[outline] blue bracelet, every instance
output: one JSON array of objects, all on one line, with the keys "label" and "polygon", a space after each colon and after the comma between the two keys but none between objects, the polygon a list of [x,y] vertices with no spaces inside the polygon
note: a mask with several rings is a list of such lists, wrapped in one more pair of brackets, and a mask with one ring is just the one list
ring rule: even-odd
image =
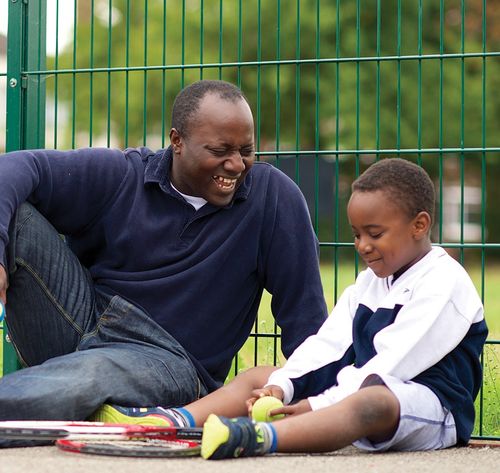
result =
[{"label": "blue bracelet", "polygon": [[2,322],[5,316],[5,310],[3,305],[0,301],[0,322]]}]

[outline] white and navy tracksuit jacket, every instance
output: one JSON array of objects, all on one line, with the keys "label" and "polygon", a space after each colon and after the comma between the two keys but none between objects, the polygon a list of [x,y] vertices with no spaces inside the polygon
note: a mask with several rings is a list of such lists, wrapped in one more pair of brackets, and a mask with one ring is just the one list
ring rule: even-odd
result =
[{"label": "white and navy tracksuit jacket", "polygon": [[454,415],[459,443],[467,442],[473,429],[474,419],[473,402],[481,385],[482,373],[479,357],[487,334],[482,303],[472,282],[463,267],[439,247],[434,247],[428,254],[393,282],[391,277],[379,278],[369,269],[360,273],[354,285],[348,287],[339,299],[331,314],[316,335],[311,336],[295,350],[284,366],[272,374],[268,383],[282,387],[285,393],[285,403],[300,399],[308,398],[313,410],[332,405],[358,390],[369,374],[390,375],[405,381],[411,380],[429,387]]}]

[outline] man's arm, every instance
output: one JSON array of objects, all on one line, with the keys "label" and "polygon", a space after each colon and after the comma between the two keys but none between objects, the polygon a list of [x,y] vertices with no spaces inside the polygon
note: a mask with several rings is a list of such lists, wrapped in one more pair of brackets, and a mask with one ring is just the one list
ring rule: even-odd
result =
[{"label": "man's arm", "polygon": [[264,278],[264,286],[272,296],[271,308],[276,321],[282,330],[282,351],[287,358],[305,338],[317,332],[327,316],[327,311],[319,269],[318,241],[314,232],[305,199],[297,185],[280,171],[273,168],[270,177],[265,209],[266,217],[261,237],[263,251],[259,269]]},{"label": "man's arm", "polygon": [[72,151],[38,150],[29,150],[12,152],[0,156],[0,264],[5,264],[5,248],[8,243],[8,228],[14,213],[21,203],[29,200],[61,233],[68,234],[79,231],[100,211],[124,177],[127,166],[123,152],[116,150],[86,148]]}]

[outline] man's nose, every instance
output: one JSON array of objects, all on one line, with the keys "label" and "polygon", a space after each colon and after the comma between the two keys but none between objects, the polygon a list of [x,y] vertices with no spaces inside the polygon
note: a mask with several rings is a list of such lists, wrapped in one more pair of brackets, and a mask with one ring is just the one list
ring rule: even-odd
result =
[{"label": "man's nose", "polygon": [[224,161],[224,169],[229,172],[235,173],[242,173],[245,169],[245,164],[241,155],[239,151],[235,151]]}]

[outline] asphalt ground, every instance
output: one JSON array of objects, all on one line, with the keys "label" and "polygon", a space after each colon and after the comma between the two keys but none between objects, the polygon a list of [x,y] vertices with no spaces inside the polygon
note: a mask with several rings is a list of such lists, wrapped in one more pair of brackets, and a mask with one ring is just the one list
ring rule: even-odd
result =
[{"label": "asphalt ground", "polygon": [[366,453],[350,447],[328,454],[303,455],[299,454],[277,454],[256,458],[244,458],[215,461],[209,461],[199,458],[171,459],[110,457],[63,452],[53,446],[45,447],[15,448],[0,450],[0,473],[67,473],[99,473],[103,472],[124,473],[163,473],[167,472],[184,473],[240,473],[244,472],[261,473],[298,473],[335,472],[347,473],[358,472],[381,473],[495,473],[500,471],[500,448],[482,445],[474,447],[452,448],[440,451],[401,453]]}]

